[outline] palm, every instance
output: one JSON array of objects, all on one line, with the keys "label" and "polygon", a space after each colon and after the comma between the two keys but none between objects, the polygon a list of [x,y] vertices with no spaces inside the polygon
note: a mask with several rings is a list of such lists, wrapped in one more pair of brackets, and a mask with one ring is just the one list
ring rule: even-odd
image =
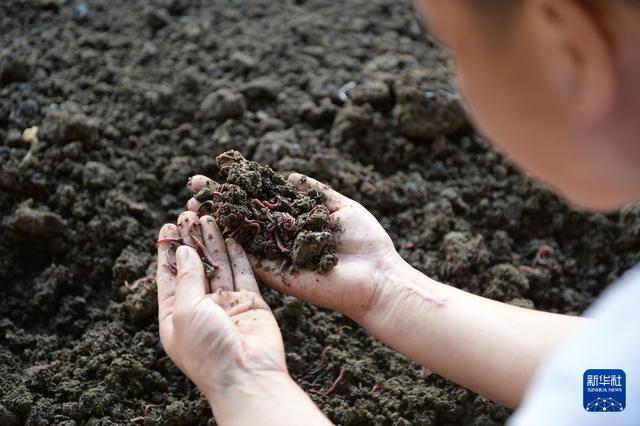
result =
[{"label": "palm", "polygon": [[385,270],[380,265],[391,264],[389,257],[397,256],[390,238],[371,214],[359,204],[345,198],[344,204],[332,210],[332,221],[340,223],[341,230],[334,233],[336,241],[336,251],[339,258],[338,264],[329,272],[321,275],[310,271],[300,271],[293,274],[280,275],[273,272],[273,268],[255,268],[256,275],[268,285],[291,295],[318,305],[345,313],[352,317],[358,317],[368,306],[371,299],[375,293],[378,276]]}]

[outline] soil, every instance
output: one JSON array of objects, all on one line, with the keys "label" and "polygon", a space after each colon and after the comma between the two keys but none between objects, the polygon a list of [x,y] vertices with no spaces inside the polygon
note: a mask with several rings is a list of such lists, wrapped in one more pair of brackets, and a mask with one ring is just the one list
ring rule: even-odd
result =
[{"label": "soil", "polygon": [[[255,1],[149,0],[134,2],[119,0],[3,0],[0,5],[0,319],[0,423],[4,425],[122,425],[143,415],[142,406],[168,401],[164,408],[148,408],[143,424],[215,425],[207,404],[165,355],[158,338],[156,290],[153,276],[157,233],[163,223],[175,220],[190,195],[185,186],[189,175],[217,175],[216,154],[231,149],[284,175],[293,170],[321,180],[370,209],[388,231],[401,254],[416,268],[453,286],[506,302],[552,312],[580,314],[607,285],[640,259],[640,207],[634,205],[615,215],[590,215],[569,208],[546,189],[514,170],[469,125],[447,72],[447,56],[422,34],[410,1],[372,0],[329,2],[318,0]],[[340,425],[502,425],[510,412],[416,365],[374,339],[346,317],[261,287],[282,329],[290,373],[297,380],[307,380],[327,345],[327,367],[317,381],[325,391],[344,368],[345,378],[331,395],[311,395],[329,419]]]},{"label": "soil", "polygon": [[[332,229],[341,226],[339,222],[331,223],[329,210],[324,204],[326,197],[323,192],[315,189],[301,191],[268,166],[261,165],[254,161],[248,161],[237,150],[230,150],[216,157],[220,175],[226,177],[226,181],[221,185],[211,180],[193,196],[202,203],[198,209],[198,216],[212,215],[218,224],[224,237],[232,237],[242,245],[248,253],[254,253],[258,260],[281,260],[281,274],[288,268],[291,272],[304,268],[320,273],[326,273],[338,263]],[[207,270],[215,273],[214,269],[202,258]],[[186,186],[192,186],[190,180]]]}]

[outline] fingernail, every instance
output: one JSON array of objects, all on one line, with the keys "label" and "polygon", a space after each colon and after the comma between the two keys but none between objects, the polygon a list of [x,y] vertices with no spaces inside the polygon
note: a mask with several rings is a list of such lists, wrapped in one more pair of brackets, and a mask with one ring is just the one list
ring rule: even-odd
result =
[{"label": "fingernail", "polygon": [[180,266],[189,262],[190,254],[191,249],[187,247],[183,246],[182,246],[177,249],[176,254],[176,260],[178,267],[182,267]]}]

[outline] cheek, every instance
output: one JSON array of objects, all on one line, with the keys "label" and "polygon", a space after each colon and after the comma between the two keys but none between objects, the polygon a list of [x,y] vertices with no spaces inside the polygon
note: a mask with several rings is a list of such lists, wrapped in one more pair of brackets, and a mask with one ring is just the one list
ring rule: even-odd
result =
[{"label": "cheek", "polygon": [[[502,147],[511,137],[509,129],[513,127],[507,123],[515,124],[518,115],[509,101],[509,89],[505,84],[505,79],[499,75],[495,68],[493,73],[471,62],[457,60],[456,65],[456,80],[467,107],[470,118],[477,130],[490,139],[494,143]],[[509,109],[505,108],[509,104]]]},{"label": "cheek", "polygon": [[473,62],[458,60],[456,76],[460,91],[466,102],[471,121],[479,132],[522,168],[537,175],[544,175],[549,164],[544,145],[550,142],[543,134],[544,112],[536,107],[538,100],[531,83],[516,74],[507,73],[505,64],[486,64],[486,60]]}]

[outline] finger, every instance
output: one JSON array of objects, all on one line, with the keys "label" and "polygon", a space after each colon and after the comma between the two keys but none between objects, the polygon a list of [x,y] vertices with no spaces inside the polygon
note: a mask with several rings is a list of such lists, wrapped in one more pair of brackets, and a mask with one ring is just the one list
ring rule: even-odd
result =
[{"label": "finger", "polygon": [[203,242],[211,258],[218,267],[215,275],[210,280],[211,292],[224,291],[233,291],[234,287],[233,280],[233,275],[224,239],[220,230],[215,220],[210,216],[203,216],[200,219]]},{"label": "finger", "polygon": [[203,175],[194,175],[188,179],[187,186],[195,195],[198,191],[203,188],[208,188],[214,191],[218,191],[220,187],[218,183],[211,179]]},{"label": "finger", "polygon": [[288,181],[302,191],[307,191],[310,189],[315,189],[323,192],[326,196],[325,204],[331,213],[332,213],[342,208],[347,207],[355,203],[354,201],[332,189],[327,185],[307,176],[297,173],[293,173],[288,176]]},{"label": "finger", "polygon": [[[174,256],[171,251],[169,242],[158,244],[157,251],[157,270],[156,277],[158,297],[159,315],[159,320],[161,324],[164,319],[172,313],[173,307],[173,299],[176,276],[172,271],[169,262],[174,262]],[[158,240],[172,239],[178,239],[180,235],[176,226],[171,224],[166,224],[160,230]]]},{"label": "finger", "polygon": [[236,291],[248,291],[260,294],[259,293],[258,285],[253,274],[252,268],[246,253],[240,244],[230,237],[226,242],[227,250],[232,267],[234,284]]},{"label": "finger", "polygon": [[189,233],[189,228],[191,223],[197,219],[195,213],[187,211],[184,211],[178,216],[177,225],[180,233],[180,237],[187,243],[194,246],[194,242]]},{"label": "finger", "polygon": [[[206,247],[203,242],[203,240],[200,223],[195,213],[188,211],[180,213],[178,220],[178,228],[181,236],[185,244],[196,250],[199,248],[201,253],[202,254],[206,252]],[[211,290],[209,280],[206,279],[204,291],[210,294]],[[212,262],[206,262],[209,264]]]},{"label": "finger", "polygon": [[181,246],[176,250],[177,272],[177,278],[174,293],[174,310],[177,315],[188,315],[192,309],[205,295],[205,284],[208,281],[205,276],[201,260],[195,250],[189,247]]},{"label": "finger", "polygon": [[198,213],[198,210],[202,202],[198,201],[197,199],[192,197],[192,198],[189,199],[187,203],[187,210],[191,211],[195,213]]}]

